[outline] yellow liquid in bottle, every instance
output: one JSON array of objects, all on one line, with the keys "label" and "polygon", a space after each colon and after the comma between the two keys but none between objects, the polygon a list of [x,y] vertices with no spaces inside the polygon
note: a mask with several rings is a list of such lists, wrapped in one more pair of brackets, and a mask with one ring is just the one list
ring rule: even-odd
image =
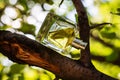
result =
[{"label": "yellow liquid in bottle", "polygon": [[48,33],[48,41],[51,41],[49,42],[55,45],[60,48],[64,49],[64,50],[68,48],[69,46],[70,48],[70,45],[72,42],[75,36],[74,29],[75,28],[64,28],[66,29],[55,30],[57,31],[52,31]]}]

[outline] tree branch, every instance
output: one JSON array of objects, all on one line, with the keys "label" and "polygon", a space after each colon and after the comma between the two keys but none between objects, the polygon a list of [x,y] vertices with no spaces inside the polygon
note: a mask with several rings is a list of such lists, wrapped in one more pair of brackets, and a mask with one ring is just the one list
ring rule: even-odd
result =
[{"label": "tree branch", "polygon": [[64,80],[100,80],[117,80],[100,72],[95,69],[91,62],[91,59],[89,47],[89,39],[90,27],[89,27],[87,14],[81,1],[82,0],[72,0],[75,6],[78,13],[78,24],[80,33],[80,37],[83,41],[88,43],[88,44],[85,50],[81,50],[81,56],[80,61],[73,60],[64,56],[63,56],[56,52],[46,47],[39,43],[24,36],[19,34],[8,32],[10,31],[0,31],[0,52],[6,56],[11,60],[15,62],[23,64],[27,64],[35,66],[41,67],[52,72],[58,77],[62,78]]},{"label": "tree branch", "polygon": [[112,23],[102,23],[100,24],[95,24],[91,26],[90,25],[90,29],[93,29],[98,27],[98,28],[105,25],[112,25]]},{"label": "tree branch", "polygon": [[39,43],[24,36],[19,34],[8,32],[10,31],[0,31],[0,52],[6,56],[11,60],[15,62],[23,64],[27,64],[35,66],[41,67],[52,72],[56,75],[64,80],[97,80],[117,80],[115,79],[110,77],[96,70],[88,69],[90,68],[85,68],[83,65],[76,61],[68,58],[59,54],[56,52],[44,46]]},{"label": "tree branch", "polygon": [[82,0],[72,0],[75,6],[76,10],[78,14],[78,25],[80,34],[80,38],[85,42],[87,42],[88,44],[85,50],[81,50],[81,54],[80,61],[83,65],[84,64],[85,67],[88,67],[93,68],[93,66],[91,62],[91,58],[89,45],[89,37],[90,29],[88,19],[87,14],[83,5],[81,1]]}]

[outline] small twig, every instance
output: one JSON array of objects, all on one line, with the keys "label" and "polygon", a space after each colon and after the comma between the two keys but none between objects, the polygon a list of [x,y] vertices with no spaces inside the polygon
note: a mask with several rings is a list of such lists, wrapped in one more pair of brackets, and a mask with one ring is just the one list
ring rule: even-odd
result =
[{"label": "small twig", "polygon": [[112,23],[100,23],[102,24],[97,24],[90,26],[90,29],[93,29],[99,27],[106,25],[112,25]]},{"label": "small twig", "polygon": [[61,0],[60,5],[59,3],[59,8],[61,5],[64,1],[65,0]]},{"label": "small twig", "polygon": [[44,7],[44,3],[42,4],[41,5],[41,6],[44,12],[45,11],[46,11]]}]

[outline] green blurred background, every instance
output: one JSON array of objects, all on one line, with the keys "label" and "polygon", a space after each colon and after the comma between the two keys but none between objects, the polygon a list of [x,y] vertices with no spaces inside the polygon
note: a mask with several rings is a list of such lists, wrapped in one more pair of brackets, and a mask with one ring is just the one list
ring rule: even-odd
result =
[{"label": "green blurred background", "polygon": [[[120,0],[84,0],[83,3],[86,9],[88,15],[89,21],[90,26],[97,24],[104,23],[112,23],[108,25],[104,25],[91,30],[90,35],[91,36],[90,41],[90,49],[92,57],[92,61],[95,67],[100,71],[104,73],[117,79],[120,79],[120,30]],[[73,5],[71,0],[64,0],[62,4],[60,6],[61,0],[0,0],[0,30],[7,30],[21,34],[23,34],[28,37],[34,39],[40,27],[43,22],[45,17],[49,11],[53,11],[55,14],[66,17],[77,23],[77,16],[76,11]],[[15,63],[11,61],[6,57],[1,54],[0,55],[0,80],[52,80],[56,77],[55,76],[54,74],[44,69],[33,66],[23,65]],[[73,59],[79,59],[79,51],[80,50],[72,49],[72,53],[65,55]]]}]

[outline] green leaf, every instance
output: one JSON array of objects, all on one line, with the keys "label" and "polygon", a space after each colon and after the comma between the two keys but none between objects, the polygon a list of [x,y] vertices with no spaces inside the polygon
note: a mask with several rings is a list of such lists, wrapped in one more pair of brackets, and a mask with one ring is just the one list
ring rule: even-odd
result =
[{"label": "green leaf", "polygon": [[20,4],[24,7],[24,11],[28,11],[28,7],[27,2],[26,0],[18,0]]},{"label": "green leaf", "polygon": [[25,67],[25,65],[15,64],[13,64],[10,68],[10,74],[17,74],[21,73],[21,72]]},{"label": "green leaf", "polygon": [[19,80],[24,80],[24,74],[22,72],[20,77],[19,75]]},{"label": "green leaf", "polygon": [[112,54],[106,57],[106,60],[109,61],[114,61],[118,58],[119,54],[114,52]]},{"label": "green leaf", "polygon": [[112,39],[116,38],[116,33],[114,32],[107,32],[103,31],[102,33],[101,31],[101,36],[104,38]]},{"label": "green leaf", "polygon": [[117,37],[116,36],[115,29],[112,27],[104,27],[100,32],[100,33],[103,38],[113,39]]},{"label": "green leaf", "polygon": [[0,30],[6,30],[6,29],[11,27],[12,26],[4,25],[2,26],[0,26]]},{"label": "green leaf", "polygon": [[28,24],[23,22],[22,25],[23,26],[19,29],[17,30],[21,31],[26,34],[30,34],[35,35],[35,26],[33,25]]},{"label": "green leaf", "polygon": [[4,0],[0,0],[0,10],[5,8],[5,4],[6,5]]},{"label": "green leaf", "polygon": [[11,76],[7,79],[10,80],[14,80],[14,76]]},{"label": "green leaf", "polygon": [[47,3],[52,5],[53,3],[53,1],[51,0],[46,0],[46,4]]}]

